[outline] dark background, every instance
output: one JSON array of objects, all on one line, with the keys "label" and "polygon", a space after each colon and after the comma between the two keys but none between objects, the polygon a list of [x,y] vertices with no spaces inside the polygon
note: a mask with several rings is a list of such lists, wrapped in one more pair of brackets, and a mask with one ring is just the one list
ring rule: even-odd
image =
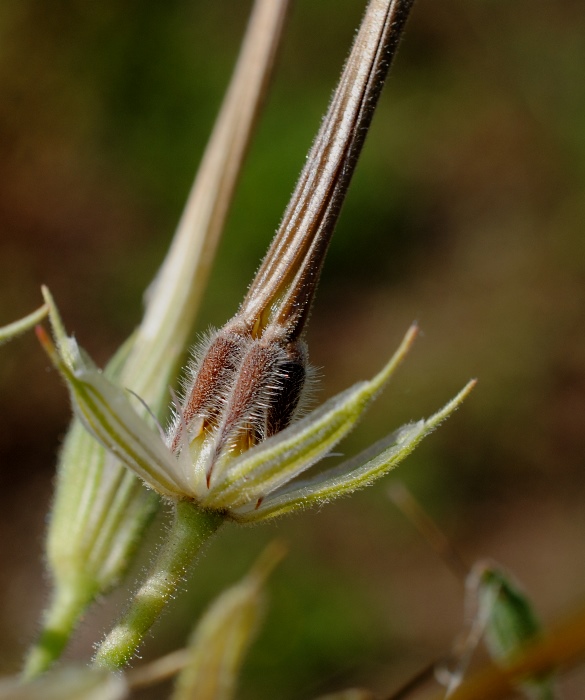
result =
[{"label": "dark background", "polygon": [[[203,605],[246,570],[265,542],[276,536],[287,540],[291,552],[271,582],[271,604],[261,636],[248,660],[242,683],[242,698],[310,698],[332,689],[362,684],[387,693],[448,648],[463,623],[462,587],[387,498],[391,479],[402,479],[470,561],[489,555],[509,567],[524,584],[545,621],[554,621],[582,604],[584,595],[585,395],[585,90],[585,13],[577,0],[418,0],[386,88],[331,247],[308,332],[311,359],[322,375],[319,400],[375,373],[416,318],[424,331],[406,364],[342,449],[349,455],[408,420],[431,414],[474,375],[480,384],[465,406],[390,477],[365,491],[321,510],[255,528],[226,528],[143,650],[146,659],[181,645]],[[0,324],[10,322],[40,305],[39,284],[51,287],[68,326],[98,362],[104,364],[140,319],[142,292],[152,278],[170,240],[237,53],[249,4],[233,0],[137,0],[68,1],[4,0],[0,5]],[[286,34],[275,82],[238,191],[197,329],[220,325],[234,312],[277,225],[363,12],[362,0],[296,0]],[[57,450],[70,417],[66,393],[31,334],[0,348],[0,589],[0,672],[13,672],[33,635],[47,590],[42,565],[43,535]],[[69,658],[85,658],[122,603],[97,606],[83,624]],[[577,698],[585,680],[582,670],[565,679],[565,699]]]}]

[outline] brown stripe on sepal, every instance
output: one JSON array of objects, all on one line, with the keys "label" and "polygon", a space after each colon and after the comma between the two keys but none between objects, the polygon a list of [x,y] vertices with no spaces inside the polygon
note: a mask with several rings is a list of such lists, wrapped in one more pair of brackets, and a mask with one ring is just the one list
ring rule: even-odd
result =
[{"label": "brown stripe on sepal", "polygon": [[[218,423],[223,408],[222,398],[228,394],[243,353],[249,334],[242,325],[231,322],[214,334],[201,354],[199,361],[195,361],[191,369],[192,379],[187,385],[182,410],[182,418],[176,420],[172,432],[171,450],[176,451],[182,443],[182,431],[184,425],[189,430],[196,419],[201,419],[198,433],[203,429],[209,429]],[[188,439],[192,439],[198,435],[190,435]]]},{"label": "brown stripe on sepal", "polygon": [[207,471],[207,482],[209,486],[213,465],[227,452],[232,452],[234,457],[286,427],[292,419],[299,403],[305,382],[306,372],[306,352],[302,343],[288,343],[268,332],[258,339],[251,339],[233,376],[233,388],[225,399],[223,417],[214,434],[215,449]]}]

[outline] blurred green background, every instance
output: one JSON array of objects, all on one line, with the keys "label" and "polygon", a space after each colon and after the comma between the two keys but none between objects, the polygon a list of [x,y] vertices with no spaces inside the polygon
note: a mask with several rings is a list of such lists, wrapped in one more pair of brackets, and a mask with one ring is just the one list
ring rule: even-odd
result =
[{"label": "blurred green background", "polygon": [[[245,529],[227,528],[213,543],[188,585],[144,649],[145,660],[181,645],[197,615],[214,594],[244,573],[263,544],[276,536],[287,541],[291,552],[271,582],[271,604],[263,631],[250,656],[242,681],[241,698],[310,698],[333,689],[362,684],[387,694],[448,648],[463,623],[462,587],[391,503],[386,492],[394,477],[404,481],[470,561],[489,555],[510,568],[525,585],[544,619],[553,621],[584,601],[585,584],[585,322],[585,14],[578,0],[419,0],[415,7],[335,234],[308,332],[311,359],[322,375],[318,400],[373,374],[393,351],[410,322],[418,319],[423,332],[408,362],[341,450],[350,455],[404,422],[430,414],[475,375],[481,382],[465,406],[388,479],[352,498],[269,526]],[[104,363],[140,319],[141,297],[164,255],[234,63],[249,5],[238,0],[103,0],[97,4],[78,0],[3,0],[0,4],[0,325],[39,306],[41,282],[52,288],[68,326],[99,363]],[[198,328],[221,325],[234,312],[276,228],[351,43],[364,6],[362,0],[297,0],[294,4],[272,90],[238,190]],[[42,544],[56,454],[70,415],[66,392],[30,334],[0,349],[0,590],[0,672],[13,672],[32,637],[47,591],[42,569]],[[120,595],[95,608],[82,625],[68,658],[86,658],[123,603]],[[565,700],[582,697],[583,671],[564,680]]]}]

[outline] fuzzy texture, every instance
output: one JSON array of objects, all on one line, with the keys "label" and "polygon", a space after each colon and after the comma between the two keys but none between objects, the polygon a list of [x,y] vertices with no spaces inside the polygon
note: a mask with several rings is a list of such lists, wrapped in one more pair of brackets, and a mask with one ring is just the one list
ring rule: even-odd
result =
[{"label": "fuzzy texture", "polygon": [[188,369],[188,379],[183,383],[184,393],[182,401],[175,406],[175,415],[168,433],[167,443],[180,461],[185,463],[186,478],[193,484],[194,490],[201,490],[203,483],[209,488],[217,471],[216,465],[236,456],[286,428],[306,407],[314,373],[308,363],[306,344],[299,340],[289,342],[283,330],[272,327],[256,338],[239,323],[232,321],[221,330],[209,333],[194,351],[194,358]]}]

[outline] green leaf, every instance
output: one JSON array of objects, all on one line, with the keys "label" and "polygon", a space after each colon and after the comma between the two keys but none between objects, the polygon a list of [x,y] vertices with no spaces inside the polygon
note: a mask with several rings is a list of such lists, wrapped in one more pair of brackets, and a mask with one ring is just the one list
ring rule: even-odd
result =
[{"label": "green leaf", "polygon": [[[484,625],[484,640],[491,657],[497,663],[504,666],[529,643],[535,641],[543,630],[529,598],[508,572],[493,563],[480,562],[474,568],[469,578],[469,585],[477,605],[477,615]],[[550,674],[542,677],[527,679],[521,686],[525,695],[533,700],[554,700],[554,691]]]}]

